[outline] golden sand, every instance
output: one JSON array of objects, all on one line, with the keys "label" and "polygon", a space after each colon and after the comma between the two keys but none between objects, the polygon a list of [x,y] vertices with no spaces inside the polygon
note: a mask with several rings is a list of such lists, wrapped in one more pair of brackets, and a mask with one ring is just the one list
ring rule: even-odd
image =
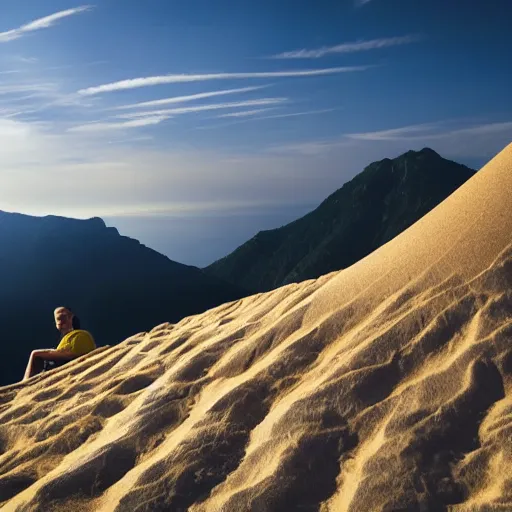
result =
[{"label": "golden sand", "polygon": [[512,144],[457,191],[409,229],[349,269],[230,303],[172,325],[165,324],[22,384],[0,389],[0,505],[4,511],[127,511],[255,512],[260,511],[512,511]]}]

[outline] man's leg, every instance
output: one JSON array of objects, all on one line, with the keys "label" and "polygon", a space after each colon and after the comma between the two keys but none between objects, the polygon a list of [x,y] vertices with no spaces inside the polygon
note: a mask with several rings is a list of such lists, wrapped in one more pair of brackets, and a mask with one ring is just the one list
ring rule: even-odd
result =
[{"label": "man's leg", "polygon": [[30,355],[28,363],[26,369],[23,379],[23,381],[24,381],[30,378],[31,376],[34,358],[34,353],[33,351]]},{"label": "man's leg", "polygon": [[36,375],[44,371],[45,363],[44,359],[39,356],[35,355],[32,366],[32,370],[30,375],[31,377]]},{"label": "man's leg", "polygon": [[33,351],[30,356],[24,376],[23,381],[27,380],[33,376],[39,373],[43,370],[44,365],[44,361],[39,357],[36,354],[37,351]]}]

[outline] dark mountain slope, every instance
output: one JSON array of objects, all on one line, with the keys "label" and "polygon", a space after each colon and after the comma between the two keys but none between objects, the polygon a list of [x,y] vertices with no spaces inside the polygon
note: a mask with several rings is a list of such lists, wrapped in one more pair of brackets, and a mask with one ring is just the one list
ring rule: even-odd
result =
[{"label": "dark mountain slope", "polygon": [[53,323],[53,309],[59,305],[67,305],[76,311],[82,320],[83,327],[91,331],[100,345],[117,343],[132,335],[167,321],[175,322],[186,316],[199,313],[221,304],[248,295],[245,291],[211,276],[206,275],[199,269],[174,262],[134,240],[120,235],[115,228],[107,228],[101,219],[79,220],[50,216],[40,218],[0,211],[0,340],[1,346],[0,371],[0,386],[21,379],[30,350],[37,348],[49,348],[56,345],[58,334]]},{"label": "dark mountain slope", "polygon": [[393,160],[387,159],[373,163],[331,195],[316,209],[303,217],[278,229],[261,232],[227,256],[215,262],[203,270],[209,274],[256,292],[267,291],[289,283],[318,277],[332,271],[347,268],[393,238],[413,224],[445,199],[473,175],[475,171],[457,163],[444,159],[431,149],[426,148],[418,152],[410,151]]}]

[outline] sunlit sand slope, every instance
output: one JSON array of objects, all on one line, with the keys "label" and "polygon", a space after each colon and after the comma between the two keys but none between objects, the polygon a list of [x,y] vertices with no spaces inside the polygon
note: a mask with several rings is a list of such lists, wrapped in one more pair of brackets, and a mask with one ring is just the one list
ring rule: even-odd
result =
[{"label": "sunlit sand slope", "polygon": [[3,511],[189,511],[193,512],[230,511],[512,511],[512,144],[438,207],[405,232],[357,264],[341,272],[230,303],[172,325],[163,325],[27,383],[0,389],[0,503]]}]

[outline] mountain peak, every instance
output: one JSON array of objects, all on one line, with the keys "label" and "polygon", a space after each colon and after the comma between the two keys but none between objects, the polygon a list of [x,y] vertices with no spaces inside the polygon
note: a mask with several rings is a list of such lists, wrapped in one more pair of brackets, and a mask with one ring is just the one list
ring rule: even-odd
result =
[{"label": "mountain peak", "polygon": [[15,212],[9,212],[0,210],[0,217],[11,222],[38,223],[48,223],[63,225],[85,226],[104,229],[106,226],[104,220],[99,217],[92,217],[88,219],[81,219],[68,217],[57,215],[32,215]]},{"label": "mountain peak", "polygon": [[435,155],[435,156],[440,157],[440,155],[434,150],[428,147],[424,147],[421,151],[420,149],[420,153]]},{"label": "mountain peak", "polygon": [[428,147],[424,147],[424,148],[418,151],[412,150],[410,150],[405,153],[399,157],[397,158],[412,156],[412,157],[425,156],[435,157],[441,159],[443,158],[434,150]]},{"label": "mountain peak", "polygon": [[409,151],[393,159],[386,158],[370,164],[361,172],[324,200],[320,206],[305,216],[281,228],[261,233],[229,255],[207,267],[206,271],[220,278],[256,292],[268,291],[283,285],[317,277],[350,266],[402,232],[443,201],[475,173],[472,169],[443,158],[430,148],[426,147],[418,151]]}]

